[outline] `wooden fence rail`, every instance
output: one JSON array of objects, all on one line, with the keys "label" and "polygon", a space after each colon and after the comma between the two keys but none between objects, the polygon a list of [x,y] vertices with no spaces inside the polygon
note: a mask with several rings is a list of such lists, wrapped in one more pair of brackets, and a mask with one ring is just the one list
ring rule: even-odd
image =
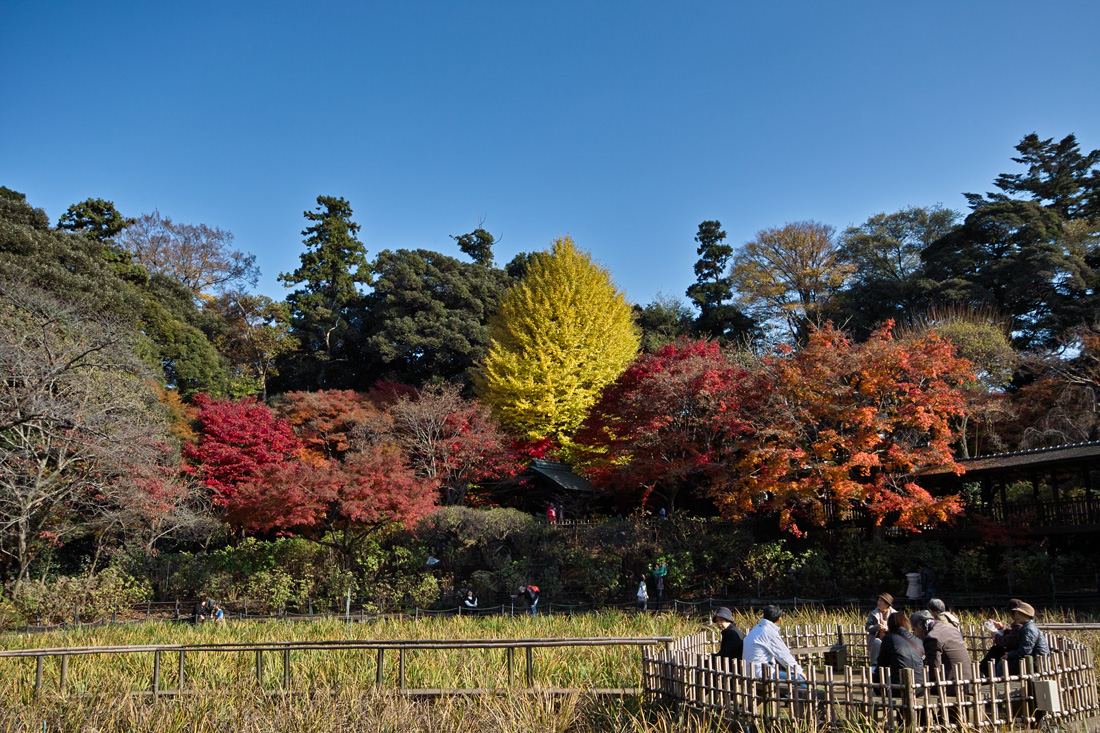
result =
[{"label": "wooden fence rail", "polygon": [[[1092,655],[1089,647],[1066,638],[1048,635],[1052,649],[1050,656],[1025,659],[1018,674],[1007,674],[990,664],[967,680],[957,666],[953,676],[942,677],[938,670],[928,672],[928,680],[916,684],[911,670],[904,670],[899,684],[891,684],[888,670],[868,668],[862,651],[863,666],[836,663],[842,658],[859,658],[865,639],[862,629],[838,627],[829,633],[819,627],[798,627],[784,632],[793,654],[805,662],[806,679],[782,679],[773,668],[752,670],[744,661],[715,657],[713,637],[700,632],[677,640],[662,650],[650,649],[643,652],[643,684],[648,699],[663,699],[713,712],[724,717],[765,727],[779,723],[802,722],[815,725],[856,724],[869,723],[880,729],[943,730],[964,727],[997,727],[1024,723],[1035,724],[1047,714],[1054,718],[1081,718],[1100,710]],[[981,636],[966,634],[971,655],[984,651]],[[842,649],[851,641],[858,641],[857,646],[825,663],[827,652]]]},{"label": "wooden fence rail", "polygon": [[[0,660],[34,660],[34,692],[39,695],[45,687],[45,669],[47,661],[56,658],[58,671],[57,690],[63,694],[67,691],[69,660],[74,657],[102,655],[130,656],[152,654],[150,693],[156,696],[182,693],[186,687],[189,664],[198,664],[199,655],[233,653],[255,655],[255,682],[262,687],[264,683],[264,653],[281,656],[283,688],[292,690],[293,676],[292,653],[354,651],[375,652],[374,685],[385,685],[386,652],[397,654],[396,688],[407,694],[434,694],[438,695],[484,693],[492,690],[481,688],[456,688],[425,690],[406,687],[406,654],[412,651],[504,649],[509,687],[515,685],[515,651],[523,649],[525,660],[525,683],[527,688],[535,688],[535,665],[534,650],[554,648],[649,646],[674,643],[673,637],[583,637],[579,638],[441,640],[353,640],[213,643],[207,644],[168,644],[0,650]],[[177,687],[169,690],[162,687],[165,654],[178,659]],[[602,691],[611,694],[641,694],[640,687]]]}]

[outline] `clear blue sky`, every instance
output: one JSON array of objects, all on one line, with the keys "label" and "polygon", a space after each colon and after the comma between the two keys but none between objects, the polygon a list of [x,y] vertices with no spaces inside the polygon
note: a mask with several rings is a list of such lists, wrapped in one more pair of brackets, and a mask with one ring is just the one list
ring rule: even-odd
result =
[{"label": "clear blue sky", "polygon": [[1100,147],[1100,1],[965,2],[462,2],[79,2],[3,0],[0,11],[0,184],[23,192],[54,221],[69,205],[89,197],[109,198],[128,216],[157,209],[178,221],[219,226],[235,233],[237,248],[256,253],[263,275],[259,291],[282,299],[286,292],[274,277],[297,266],[305,211],[321,193],[349,199],[371,256],[384,248],[428,248],[461,257],[449,236],[473,230],[481,217],[499,239],[498,264],[568,233],[610,270],[631,299],[645,304],[659,291],[680,296],[693,280],[694,235],[701,220],[719,218],[736,245],[764,227],[812,218],[842,228],[878,212],[938,203],[962,210],[964,191],[985,192],[997,174],[1012,170],[1013,145],[1028,132],[1059,138],[1073,131],[1087,150]]}]

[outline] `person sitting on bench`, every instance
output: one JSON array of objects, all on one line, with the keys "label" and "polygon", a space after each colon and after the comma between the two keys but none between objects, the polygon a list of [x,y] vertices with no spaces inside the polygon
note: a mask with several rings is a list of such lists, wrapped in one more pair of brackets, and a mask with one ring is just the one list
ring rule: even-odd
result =
[{"label": "person sitting on bench", "polygon": [[761,620],[749,632],[744,641],[744,660],[750,665],[754,676],[760,677],[765,675],[765,668],[772,672],[771,676],[776,673],[780,679],[805,679],[802,669],[781,637],[777,624],[783,612],[775,605],[768,605],[763,608]]}]

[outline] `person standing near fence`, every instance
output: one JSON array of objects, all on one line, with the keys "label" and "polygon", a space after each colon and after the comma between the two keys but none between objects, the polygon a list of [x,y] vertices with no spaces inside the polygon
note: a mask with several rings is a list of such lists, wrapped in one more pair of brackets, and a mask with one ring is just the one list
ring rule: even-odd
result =
[{"label": "person standing near fence", "polygon": [[644,574],[643,574],[640,579],[636,594],[637,607],[640,612],[645,613],[647,610],[649,596]]},{"label": "person standing near fence", "polygon": [[664,600],[665,578],[667,574],[667,565],[663,561],[653,572],[657,597],[657,606],[656,611],[659,612],[662,610]]},{"label": "person standing near fence", "polygon": [[528,584],[520,586],[518,591],[520,596],[524,599],[526,610],[532,616],[537,616],[537,606],[540,596],[540,591],[538,586]]},{"label": "person standing near fence", "polygon": [[463,600],[463,607],[469,610],[474,610],[478,608],[478,600],[472,589],[468,589],[465,597]]}]

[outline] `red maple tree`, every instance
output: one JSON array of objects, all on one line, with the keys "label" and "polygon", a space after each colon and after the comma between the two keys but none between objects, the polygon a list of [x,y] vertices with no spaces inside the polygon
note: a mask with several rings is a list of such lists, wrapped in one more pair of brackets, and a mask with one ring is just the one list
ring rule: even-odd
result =
[{"label": "red maple tree", "polygon": [[216,500],[223,504],[232,499],[242,483],[253,481],[267,468],[297,461],[304,446],[295,435],[290,424],[277,418],[270,408],[252,398],[238,400],[216,399],[204,394],[197,394],[192,401],[197,412],[199,442],[184,444],[182,452],[187,462],[184,470],[214,491]]},{"label": "red maple tree", "polygon": [[957,356],[953,346],[933,333],[909,340],[894,339],[890,321],[863,343],[855,344],[831,324],[812,333],[803,349],[776,355],[763,362],[763,374],[773,387],[766,404],[754,415],[752,431],[744,438],[729,490],[714,495],[725,515],[737,517],[762,509],[778,511],[781,527],[797,535],[830,519],[830,513],[866,513],[877,525],[885,522],[910,530],[945,520],[963,509],[958,496],[934,497],[909,477],[923,467],[944,466],[963,472],[952,453],[958,435],[953,425],[965,414],[967,382],[974,379],[972,363]]},{"label": "red maple tree", "polygon": [[253,531],[280,531],[293,533],[334,548],[341,552],[349,566],[356,547],[374,530],[392,523],[410,526],[431,511],[436,506],[436,485],[416,476],[395,444],[380,444],[349,452],[342,461],[333,460],[272,464],[252,481],[241,484],[227,506],[227,517],[232,523]]},{"label": "red maple tree", "polygon": [[662,506],[671,511],[685,492],[697,498],[725,492],[731,481],[731,466],[742,438],[750,428],[749,416],[763,401],[767,385],[733,362],[715,342],[681,340],[665,346],[653,354],[639,356],[602,395],[575,438],[584,457],[582,470],[602,489],[611,493],[620,504],[650,503],[651,510]]}]

